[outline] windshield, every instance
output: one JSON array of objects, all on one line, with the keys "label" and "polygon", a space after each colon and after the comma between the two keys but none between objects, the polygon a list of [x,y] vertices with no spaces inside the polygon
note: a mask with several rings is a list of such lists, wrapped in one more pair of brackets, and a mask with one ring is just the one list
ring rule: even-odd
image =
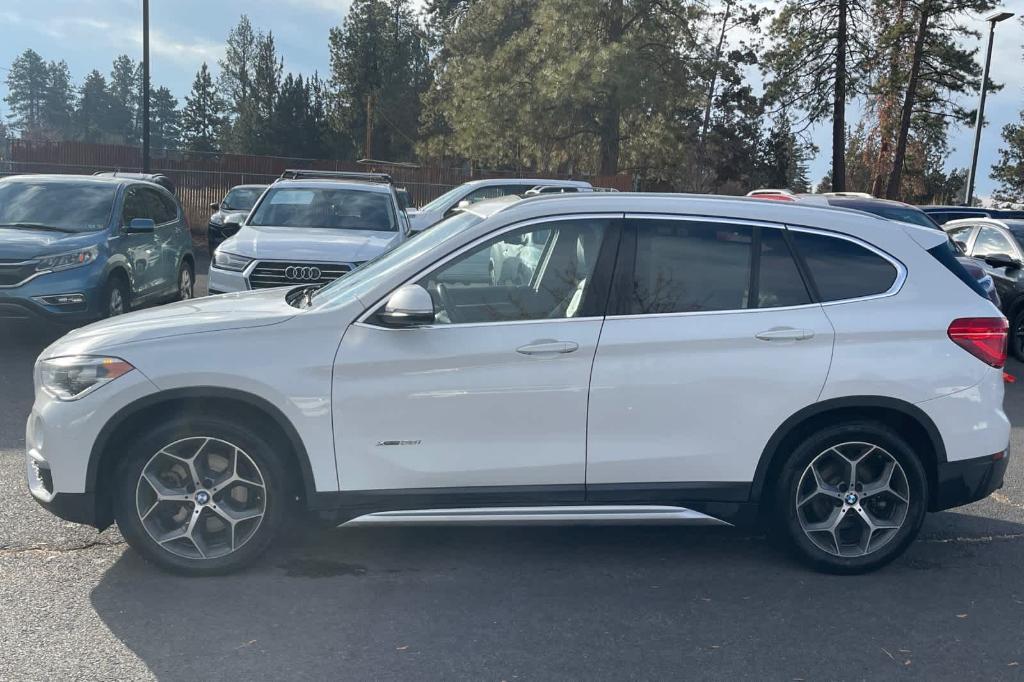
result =
[{"label": "windshield", "polygon": [[269,189],[247,224],[253,226],[267,226],[361,230],[388,232],[397,232],[397,219],[392,209],[390,194],[349,188],[311,188],[279,187]]},{"label": "windshield", "polygon": [[109,223],[117,187],[115,183],[58,181],[45,179],[33,180],[0,180],[0,224],[7,225],[18,224],[39,225],[71,232],[87,232],[105,229]]},{"label": "windshield", "polygon": [[250,210],[264,190],[262,187],[236,187],[229,191],[222,201],[221,206],[221,210]]},{"label": "windshield", "polygon": [[394,249],[386,252],[367,262],[318,290],[313,297],[318,303],[328,304],[337,298],[338,294],[348,288],[386,273],[393,267],[432,249],[468,228],[482,221],[483,217],[469,212],[462,212],[443,221],[405,241]]},{"label": "windshield", "polygon": [[425,205],[419,210],[426,211],[433,211],[441,209],[456,198],[465,189],[461,186],[457,186]]}]

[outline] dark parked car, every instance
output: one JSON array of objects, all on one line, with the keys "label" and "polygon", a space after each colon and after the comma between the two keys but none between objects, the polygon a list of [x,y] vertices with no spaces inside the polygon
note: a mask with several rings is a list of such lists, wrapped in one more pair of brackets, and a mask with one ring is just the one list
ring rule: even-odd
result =
[{"label": "dark parked car", "polygon": [[925,206],[920,208],[940,225],[956,220],[985,217],[1001,219],[1024,219],[1024,211],[1009,209],[988,209],[979,207],[957,206]]},{"label": "dark parked car", "polygon": [[193,296],[195,265],[190,232],[179,203],[171,193],[155,183],[121,176],[35,175],[0,178],[0,320],[41,318],[64,323],[77,323],[120,314],[136,306],[172,299],[187,299]]},{"label": "dark parked car", "polygon": [[250,184],[235,186],[227,193],[221,202],[211,203],[210,207],[214,212],[209,221],[207,234],[209,251],[212,257],[213,251],[226,239],[238,232],[240,226],[267,186],[263,185]]},{"label": "dark parked car", "polygon": [[992,277],[1002,302],[1001,308],[1010,322],[1010,350],[1017,359],[1024,361],[1024,274],[1022,270],[1024,256],[1024,219],[967,218],[946,223],[943,227],[953,240],[960,244],[966,254],[977,260]]}]

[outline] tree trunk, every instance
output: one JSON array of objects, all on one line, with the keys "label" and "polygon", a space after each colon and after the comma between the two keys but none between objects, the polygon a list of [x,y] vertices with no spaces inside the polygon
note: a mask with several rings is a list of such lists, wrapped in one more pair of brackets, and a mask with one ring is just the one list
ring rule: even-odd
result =
[{"label": "tree trunk", "polygon": [[[614,84],[610,83],[605,105],[598,114],[599,160],[599,175],[615,175],[618,171],[620,148],[620,133],[621,109],[617,89]],[[610,0],[608,14],[606,14],[607,22],[606,44],[610,45],[621,41],[623,30],[624,0]]]},{"label": "tree trunk", "polygon": [[719,72],[719,64],[725,41],[732,4],[733,0],[726,0],[720,33],[713,57],[713,70],[708,84],[707,95],[699,140],[698,155],[698,191],[707,191],[704,181],[705,175],[706,150],[707,138],[709,132],[713,105],[713,100]]},{"label": "tree trunk", "polygon": [[845,165],[845,108],[847,89],[847,64],[848,34],[847,17],[849,9],[847,0],[838,0],[838,17],[833,109],[832,152],[832,191],[839,192],[845,191],[846,170]]},{"label": "tree trunk", "polygon": [[910,75],[902,109],[896,149],[894,153],[892,171],[890,175],[886,189],[886,199],[899,199],[902,174],[916,94],[918,86],[929,17],[929,7],[927,3],[922,5],[914,47]]},{"label": "tree trunk", "polygon": [[[899,80],[899,69],[900,59],[903,47],[902,40],[898,40],[890,49],[889,60],[888,77],[881,96],[879,115],[879,147],[873,172],[871,195],[878,197],[884,193],[891,162],[893,130],[893,122],[897,97],[896,86]],[[902,27],[905,15],[905,0],[899,0],[895,20],[895,25]]]}]

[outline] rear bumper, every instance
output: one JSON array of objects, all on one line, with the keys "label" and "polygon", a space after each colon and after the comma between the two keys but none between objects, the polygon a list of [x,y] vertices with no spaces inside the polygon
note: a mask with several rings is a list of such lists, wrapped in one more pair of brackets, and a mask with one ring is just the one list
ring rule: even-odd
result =
[{"label": "rear bumper", "polygon": [[983,457],[944,463],[940,463],[937,468],[937,484],[932,501],[931,511],[938,511],[964,505],[982,499],[1003,486],[1005,472],[1009,461],[1009,449],[998,459],[994,459],[1000,455],[991,455]]}]

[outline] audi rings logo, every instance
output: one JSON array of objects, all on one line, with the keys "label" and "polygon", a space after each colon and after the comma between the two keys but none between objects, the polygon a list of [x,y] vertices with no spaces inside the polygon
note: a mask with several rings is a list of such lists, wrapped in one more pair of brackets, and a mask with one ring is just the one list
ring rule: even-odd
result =
[{"label": "audi rings logo", "polygon": [[322,274],[319,268],[312,266],[289,266],[284,271],[285,277],[290,280],[301,281],[316,281],[320,280]]}]

